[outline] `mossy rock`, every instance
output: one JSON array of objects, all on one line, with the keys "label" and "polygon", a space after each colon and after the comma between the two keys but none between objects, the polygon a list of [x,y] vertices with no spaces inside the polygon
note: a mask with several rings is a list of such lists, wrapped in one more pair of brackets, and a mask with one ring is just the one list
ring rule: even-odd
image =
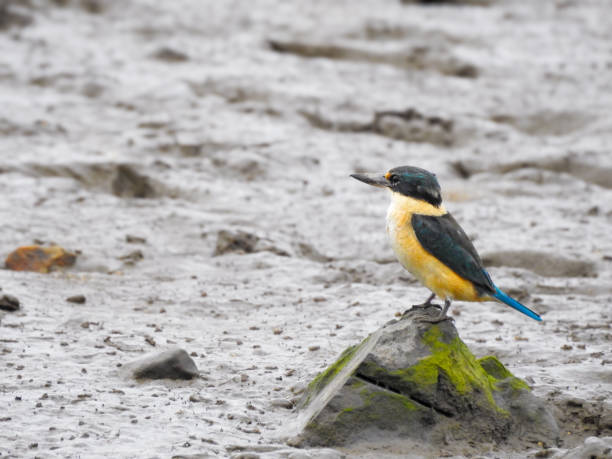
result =
[{"label": "mossy rock", "polygon": [[459,337],[453,323],[449,321],[433,324],[420,320],[439,314],[438,308],[409,310],[401,319],[390,322],[358,345],[346,349],[337,360],[311,382],[299,405],[302,429],[298,443],[309,445],[339,446],[363,442],[375,442],[384,439],[408,439],[434,445],[446,444],[450,438],[459,444],[514,442],[522,445],[538,441],[554,444],[559,434],[554,417],[541,400],[532,395],[529,386],[510,372],[498,359],[492,356],[477,359]]},{"label": "mossy rock", "polygon": [[351,346],[344,351],[336,361],[325,370],[317,375],[309,384],[306,390],[305,395],[300,401],[299,407],[302,407],[307,404],[312,396],[320,393],[323,388],[327,386],[330,381],[339,373],[352,358],[355,354],[355,352],[358,348],[358,346]]},{"label": "mossy rock", "polygon": [[363,441],[365,432],[371,439],[385,437],[387,433],[405,435],[412,431],[417,431],[422,424],[432,424],[432,415],[430,410],[416,404],[408,397],[398,394],[364,381],[357,377],[351,377],[321,413],[307,425],[308,437],[317,439],[316,444],[328,446],[334,446],[354,443],[358,439]]}]

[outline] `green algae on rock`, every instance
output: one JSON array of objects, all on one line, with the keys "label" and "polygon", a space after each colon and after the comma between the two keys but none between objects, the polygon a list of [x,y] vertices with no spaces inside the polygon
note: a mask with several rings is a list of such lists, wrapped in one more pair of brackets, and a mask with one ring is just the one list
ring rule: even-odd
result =
[{"label": "green algae on rock", "polygon": [[353,357],[358,346],[351,346],[344,351],[337,360],[324,371],[318,374],[309,384],[306,390],[306,396],[300,400],[300,406],[306,405],[312,395],[320,393],[323,388],[327,385],[332,378],[338,374],[341,370],[351,359]]},{"label": "green algae on rock", "polygon": [[423,442],[431,446],[448,445],[449,438],[463,449],[467,443],[472,450],[478,450],[478,445],[506,442],[519,448],[538,441],[556,443],[559,432],[555,419],[542,401],[534,396],[526,383],[513,375],[497,358],[490,356],[477,359],[459,337],[451,320],[433,324],[418,319],[434,317],[439,311],[433,307],[425,309],[413,309],[404,314],[401,319],[390,322],[359,344],[346,349],[337,360],[311,382],[299,405],[301,422],[297,444],[339,446],[364,442],[374,443],[391,439]]}]

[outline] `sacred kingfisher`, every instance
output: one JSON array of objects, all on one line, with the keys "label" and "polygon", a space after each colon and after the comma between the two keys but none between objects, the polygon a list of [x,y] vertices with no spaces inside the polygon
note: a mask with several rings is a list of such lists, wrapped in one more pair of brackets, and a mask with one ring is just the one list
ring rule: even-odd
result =
[{"label": "sacred kingfisher", "polygon": [[352,174],[351,177],[370,185],[389,189],[391,193],[391,201],[387,214],[387,231],[391,245],[399,262],[415,277],[433,293],[422,306],[429,306],[436,295],[444,301],[444,307],[435,322],[448,319],[447,313],[452,300],[469,301],[499,301],[538,321],[542,320],[539,315],[506,294],[493,283],[471,241],[453,217],[442,204],[441,189],[435,175],[423,169],[409,166],[402,166],[391,169],[385,174]]}]

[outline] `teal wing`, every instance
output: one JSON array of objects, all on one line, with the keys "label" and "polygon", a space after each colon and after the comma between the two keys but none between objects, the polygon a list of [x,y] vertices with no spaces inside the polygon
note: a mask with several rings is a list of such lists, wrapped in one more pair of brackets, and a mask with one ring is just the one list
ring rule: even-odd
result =
[{"label": "teal wing", "polygon": [[496,289],[488,274],[482,265],[481,260],[473,245],[465,233],[449,212],[441,216],[434,216],[413,214],[411,221],[417,238],[425,250],[442,262],[460,276],[472,282],[480,293],[495,294]]}]

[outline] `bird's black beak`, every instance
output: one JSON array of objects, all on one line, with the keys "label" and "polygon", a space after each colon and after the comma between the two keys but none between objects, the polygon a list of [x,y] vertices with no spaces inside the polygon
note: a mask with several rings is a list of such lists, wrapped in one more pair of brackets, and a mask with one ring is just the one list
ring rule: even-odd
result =
[{"label": "bird's black beak", "polygon": [[351,177],[370,185],[383,188],[391,187],[391,184],[387,178],[383,175],[379,174],[351,174]]}]

